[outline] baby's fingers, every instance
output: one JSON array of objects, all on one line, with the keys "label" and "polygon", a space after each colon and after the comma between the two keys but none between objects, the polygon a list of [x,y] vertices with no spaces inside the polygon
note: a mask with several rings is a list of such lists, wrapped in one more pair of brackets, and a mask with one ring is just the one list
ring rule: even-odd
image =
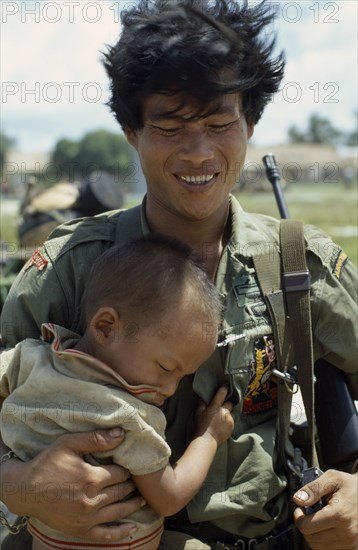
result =
[{"label": "baby's fingers", "polygon": [[221,386],[217,391],[212,400],[210,403],[210,406],[216,407],[218,408],[224,406],[229,409],[229,406],[226,407],[226,404],[231,405],[228,401],[225,401],[226,398],[228,393],[228,387],[226,386]]}]

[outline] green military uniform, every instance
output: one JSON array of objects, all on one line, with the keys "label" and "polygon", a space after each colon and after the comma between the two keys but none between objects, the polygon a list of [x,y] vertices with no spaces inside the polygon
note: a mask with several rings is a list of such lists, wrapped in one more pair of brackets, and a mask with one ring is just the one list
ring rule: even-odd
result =
[{"label": "green military uniform", "polygon": [[[221,340],[233,334],[242,335],[241,339],[217,350],[195,375],[194,380],[184,379],[176,394],[164,405],[168,424],[167,436],[174,460],[183,453],[192,432],[192,420],[198,395],[208,403],[221,382],[230,385],[230,398],[234,404],[235,428],[230,439],[220,447],[208,476],[201,490],[186,508],[190,522],[209,522],[212,526],[247,538],[264,536],[288,519],[288,503],[285,477],[282,465],[276,463],[274,450],[277,410],[277,386],[271,368],[276,364],[271,322],[256,277],[252,258],[278,247],[278,220],[262,215],[245,213],[232,196],[230,207],[232,232],[221,258],[215,282],[225,302],[225,313],[220,334]],[[146,221],[144,205],[123,213],[117,211],[69,223],[57,229],[35,258],[27,264],[12,288],[4,307],[2,333],[5,343],[12,345],[27,337],[39,337],[41,323],[46,322],[60,324],[81,334],[80,302],[90,267],[94,260],[109,247],[146,234],[150,231]],[[308,264],[312,277],[311,304],[315,359],[323,358],[346,372],[355,373],[356,270],[338,246],[316,228],[308,225],[305,230]],[[180,527],[180,520],[173,527]]]}]

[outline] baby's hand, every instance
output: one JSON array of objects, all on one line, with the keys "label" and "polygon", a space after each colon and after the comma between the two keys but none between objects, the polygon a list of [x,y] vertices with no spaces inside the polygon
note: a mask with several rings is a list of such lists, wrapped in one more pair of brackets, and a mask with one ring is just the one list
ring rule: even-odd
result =
[{"label": "baby's hand", "polygon": [[201,436],[208,432],[216,441],[218,446],[229,438],[234,428],[234,421],[231,412],[233,407],[229,401],[225,401],[228,390],[226,386],[221,386],[207,407],[204,402],[200,402],[196,414],[196,436]]}]

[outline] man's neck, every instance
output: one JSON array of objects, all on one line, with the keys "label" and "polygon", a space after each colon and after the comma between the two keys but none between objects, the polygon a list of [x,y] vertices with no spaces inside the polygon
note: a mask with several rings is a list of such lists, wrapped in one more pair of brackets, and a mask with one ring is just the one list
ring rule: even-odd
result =
[{"label": "man's neck", "polygon": [[230,236],[229,201],[211,217],[200,220],[193,220],[181,217],[176,214],[151,203],[147,204],[147,209],[146,213],[149,226],[153,232],[161,233],[174,238],[180,239],[193,248],[202,260],[210,276],[214,280],[220,258]]}]

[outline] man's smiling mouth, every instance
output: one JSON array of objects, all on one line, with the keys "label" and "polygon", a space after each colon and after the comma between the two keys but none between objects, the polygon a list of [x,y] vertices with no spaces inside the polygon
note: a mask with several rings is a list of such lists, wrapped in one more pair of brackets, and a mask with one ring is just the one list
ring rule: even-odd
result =
[{"label": "man's smiling mouth", "polygon": [[209,175],[192,176],[186,175],[178,175],[177,177],[182,180],[189,184],[200,185],[206,184],[207,183],[211,181],[215,176],[215,174],[211,174]]}]

